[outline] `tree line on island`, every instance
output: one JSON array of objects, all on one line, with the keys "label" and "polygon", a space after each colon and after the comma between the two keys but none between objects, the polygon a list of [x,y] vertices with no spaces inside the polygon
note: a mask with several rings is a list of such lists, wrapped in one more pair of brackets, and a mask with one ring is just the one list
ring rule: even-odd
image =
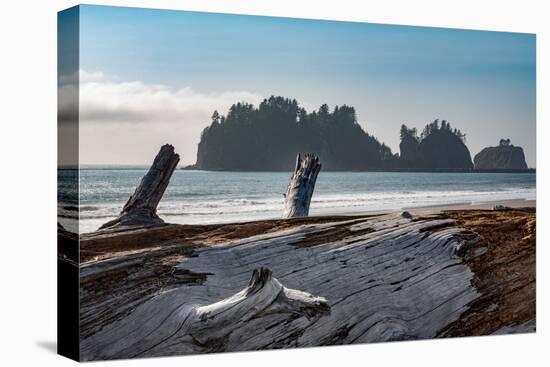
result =
[{"label": "tree line on island", "polygon": [[[186,168],[208,170],[260,171],[287,171],[292,169],[297,152],[310,152],[320,157],[325,171],[406,170],[455,170],[490,169],[527,169],[522,148],[511,145],[509,140],[502,139],[498,147],[485,148],[474,160],[475,168],[466,143],[466,135],[445,120],[436,120],[426,125],[419,136],[417,129],[402,125],[400,131],[400,154],[392,153],[390,148],[368,133],[358,124],[355,107],[344,105],[335,107],[331,111],[326,104],[321,105],[318,110],[310,112],[301,107],[296,99],[273,96],[262,101],[258,107],[245,102],[233,104],[225,116],[214,111],[210,125],[203,130],[198,147],[196,164]],[[485,150],[490,149],[489,155]]]}]

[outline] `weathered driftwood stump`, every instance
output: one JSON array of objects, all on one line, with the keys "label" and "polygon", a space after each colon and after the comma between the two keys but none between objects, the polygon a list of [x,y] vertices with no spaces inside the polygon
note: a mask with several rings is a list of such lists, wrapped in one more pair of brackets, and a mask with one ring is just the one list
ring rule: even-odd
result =
[{"label": "weathered driftwood stump", "polygon": [[134,193],[128,200],[118,218],[108,222],[101,226],[100,229],[125,226],[146,226],[165,223],[156,213],[158,205],[169,183],[171,177],[179,161],[179,155],[175,153],[172,145],[167,144],[162,146],[147,174],[142,178]]},{"label": "weathered driftwood stump", "polygon": [[306,154],[303,159],[300,154],[297,155],[296,166],[293,175],[287,189],[285,196],[285,207],[283,215],[284,218],[304,217],[308,216],[310,204],[318,174],[321,168],[321,164],[319,158],[310,154]]}]

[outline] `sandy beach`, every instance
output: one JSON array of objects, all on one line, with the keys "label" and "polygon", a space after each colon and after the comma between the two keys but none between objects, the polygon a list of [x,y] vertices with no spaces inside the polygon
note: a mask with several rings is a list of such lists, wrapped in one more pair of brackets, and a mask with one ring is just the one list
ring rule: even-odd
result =
[{"label": "sandy beach", "polygon": [[464,203],[452,204],[429,206],[424,207],[406,208],[403,209],[407,210],[422,212],[434,212],[448,210],[491,210],[496,205],[500,205],[512,208],[536,208],[536,200],[504,200],[500,201],[491,201],[480,203]]},{"label": "sandy beach", "polygon": [[410,207],[404,207],[403,209],[385,210],[378,210],[359,212],[355,212],[347,214],[337,214],[340,215],[354,216],[361,215],[377,215],[395,213],[400,213],[403,211],[407,211],[414,214],[421,215],[429,215],[439,213],[444,211],[461,210],[492,210],[495,206],[500,205],[511,208],[530,208],[536,211],[536,200],[531,200],[518,199],[514,200],[503,200],[497,201],[477,202],[451,203],[439,205],[416,206]]}]

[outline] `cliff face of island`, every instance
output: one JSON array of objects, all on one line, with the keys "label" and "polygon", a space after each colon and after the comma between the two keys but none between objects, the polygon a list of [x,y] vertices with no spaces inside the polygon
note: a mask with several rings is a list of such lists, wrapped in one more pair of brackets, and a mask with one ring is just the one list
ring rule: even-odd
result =
[{"label": "cliff face of island", "polygon": [[187,168],[207,170],[260,171],[289,171],[294,167],[296,154],[301,151],[315,154],[322,160],[325,171],[411,170],[470,170],[474,168],[469,150],[465,144],[465,135],[445,120],[436,120],[425,127],[419,137],[416,129],[410,129],[403,125],[401,129],[400,155],[392,153],[391,149],[363,130],[357,121],[355,109],[349,105],[337,106],[332,110],[325,104],[315,111],[309,113],[294,99],[273,96],[263,101],[258,107],[245,103],[235,103],[224,117],[215,111],[210,125],[203,130],[198,147],[197,160],[196,164]]},{"label": "cliff face of island", "polygon": [[522,148],[511,144],[509,139],[501,139],[499,146],[485,148],[474,157],[474,164],[476,169],[528,169],[525,159],[525,156]]}]

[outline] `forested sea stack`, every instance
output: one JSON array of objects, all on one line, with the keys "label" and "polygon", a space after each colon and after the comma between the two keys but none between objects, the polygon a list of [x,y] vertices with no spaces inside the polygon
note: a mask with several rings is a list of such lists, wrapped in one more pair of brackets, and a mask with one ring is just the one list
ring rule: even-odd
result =
[{"label": "forested sea stack", "polygon": [[387,169],[397,167],[398,159],[388,147],[364,131],[357,122],[355,109],[347,105],[337,106],[331,111],[325,103],[318,110],[309,113],[294,99],[272,96],[261,103],[258,108],[248,103],[239,103],[232,105],[226,116],[221,116],[217,111],[213,114],[211,124],[202,132],[197,155],[197,161],[193,168],[205,170],[268,171],[293,171],[296,152],[311,152],[317,155],[323,163],[323,170],[342,171]]},{"label": "forested sea stack", "polygon": [[436,119],[435,121],[427,125],[419,137],[416,128],[409,129],[406,125],[402,125],[400,133],[401,138],[400,149],[400,167],[407,169],[446,170],[450,169],[469,170],[473,168],[470,152],[465,144],[465,135],[460,130],[451,127],[450,123],[445,120],[440,121]]},{"label": "forested sea stack", "polygon": [[305,151],[314,153],[323,163],[323,170],[328,171],[434,170],[472,170],[473,166],[470,153],[465,144],[465,134],[450,125],[446,120],[437,120],[427,125],[419,136],[416,129],[409,129],[406,125],[402,125],[401,130],[400,156],[392,153],[391,149],[366,132],[358,123],[354,107],[345,105],[337,106],[331,111],[325,103],[317,110],[309,113],[294,99],[272,96],[261,103],[258,108],[245,102],[233,104],[225,117],[214,111],[211,124],[203,130],[198,147],[196,164],[188,167],[192,169],[232,171],[292,171],[296,152]]},{"label": "forested sea stack", "polygon": [[525,159],[525,156],[522,148],[511,144],[510,139],[501,139],[498,146],[485,148],[474,157],[475,168],[484,170],[491,169],[528,169]]}]

